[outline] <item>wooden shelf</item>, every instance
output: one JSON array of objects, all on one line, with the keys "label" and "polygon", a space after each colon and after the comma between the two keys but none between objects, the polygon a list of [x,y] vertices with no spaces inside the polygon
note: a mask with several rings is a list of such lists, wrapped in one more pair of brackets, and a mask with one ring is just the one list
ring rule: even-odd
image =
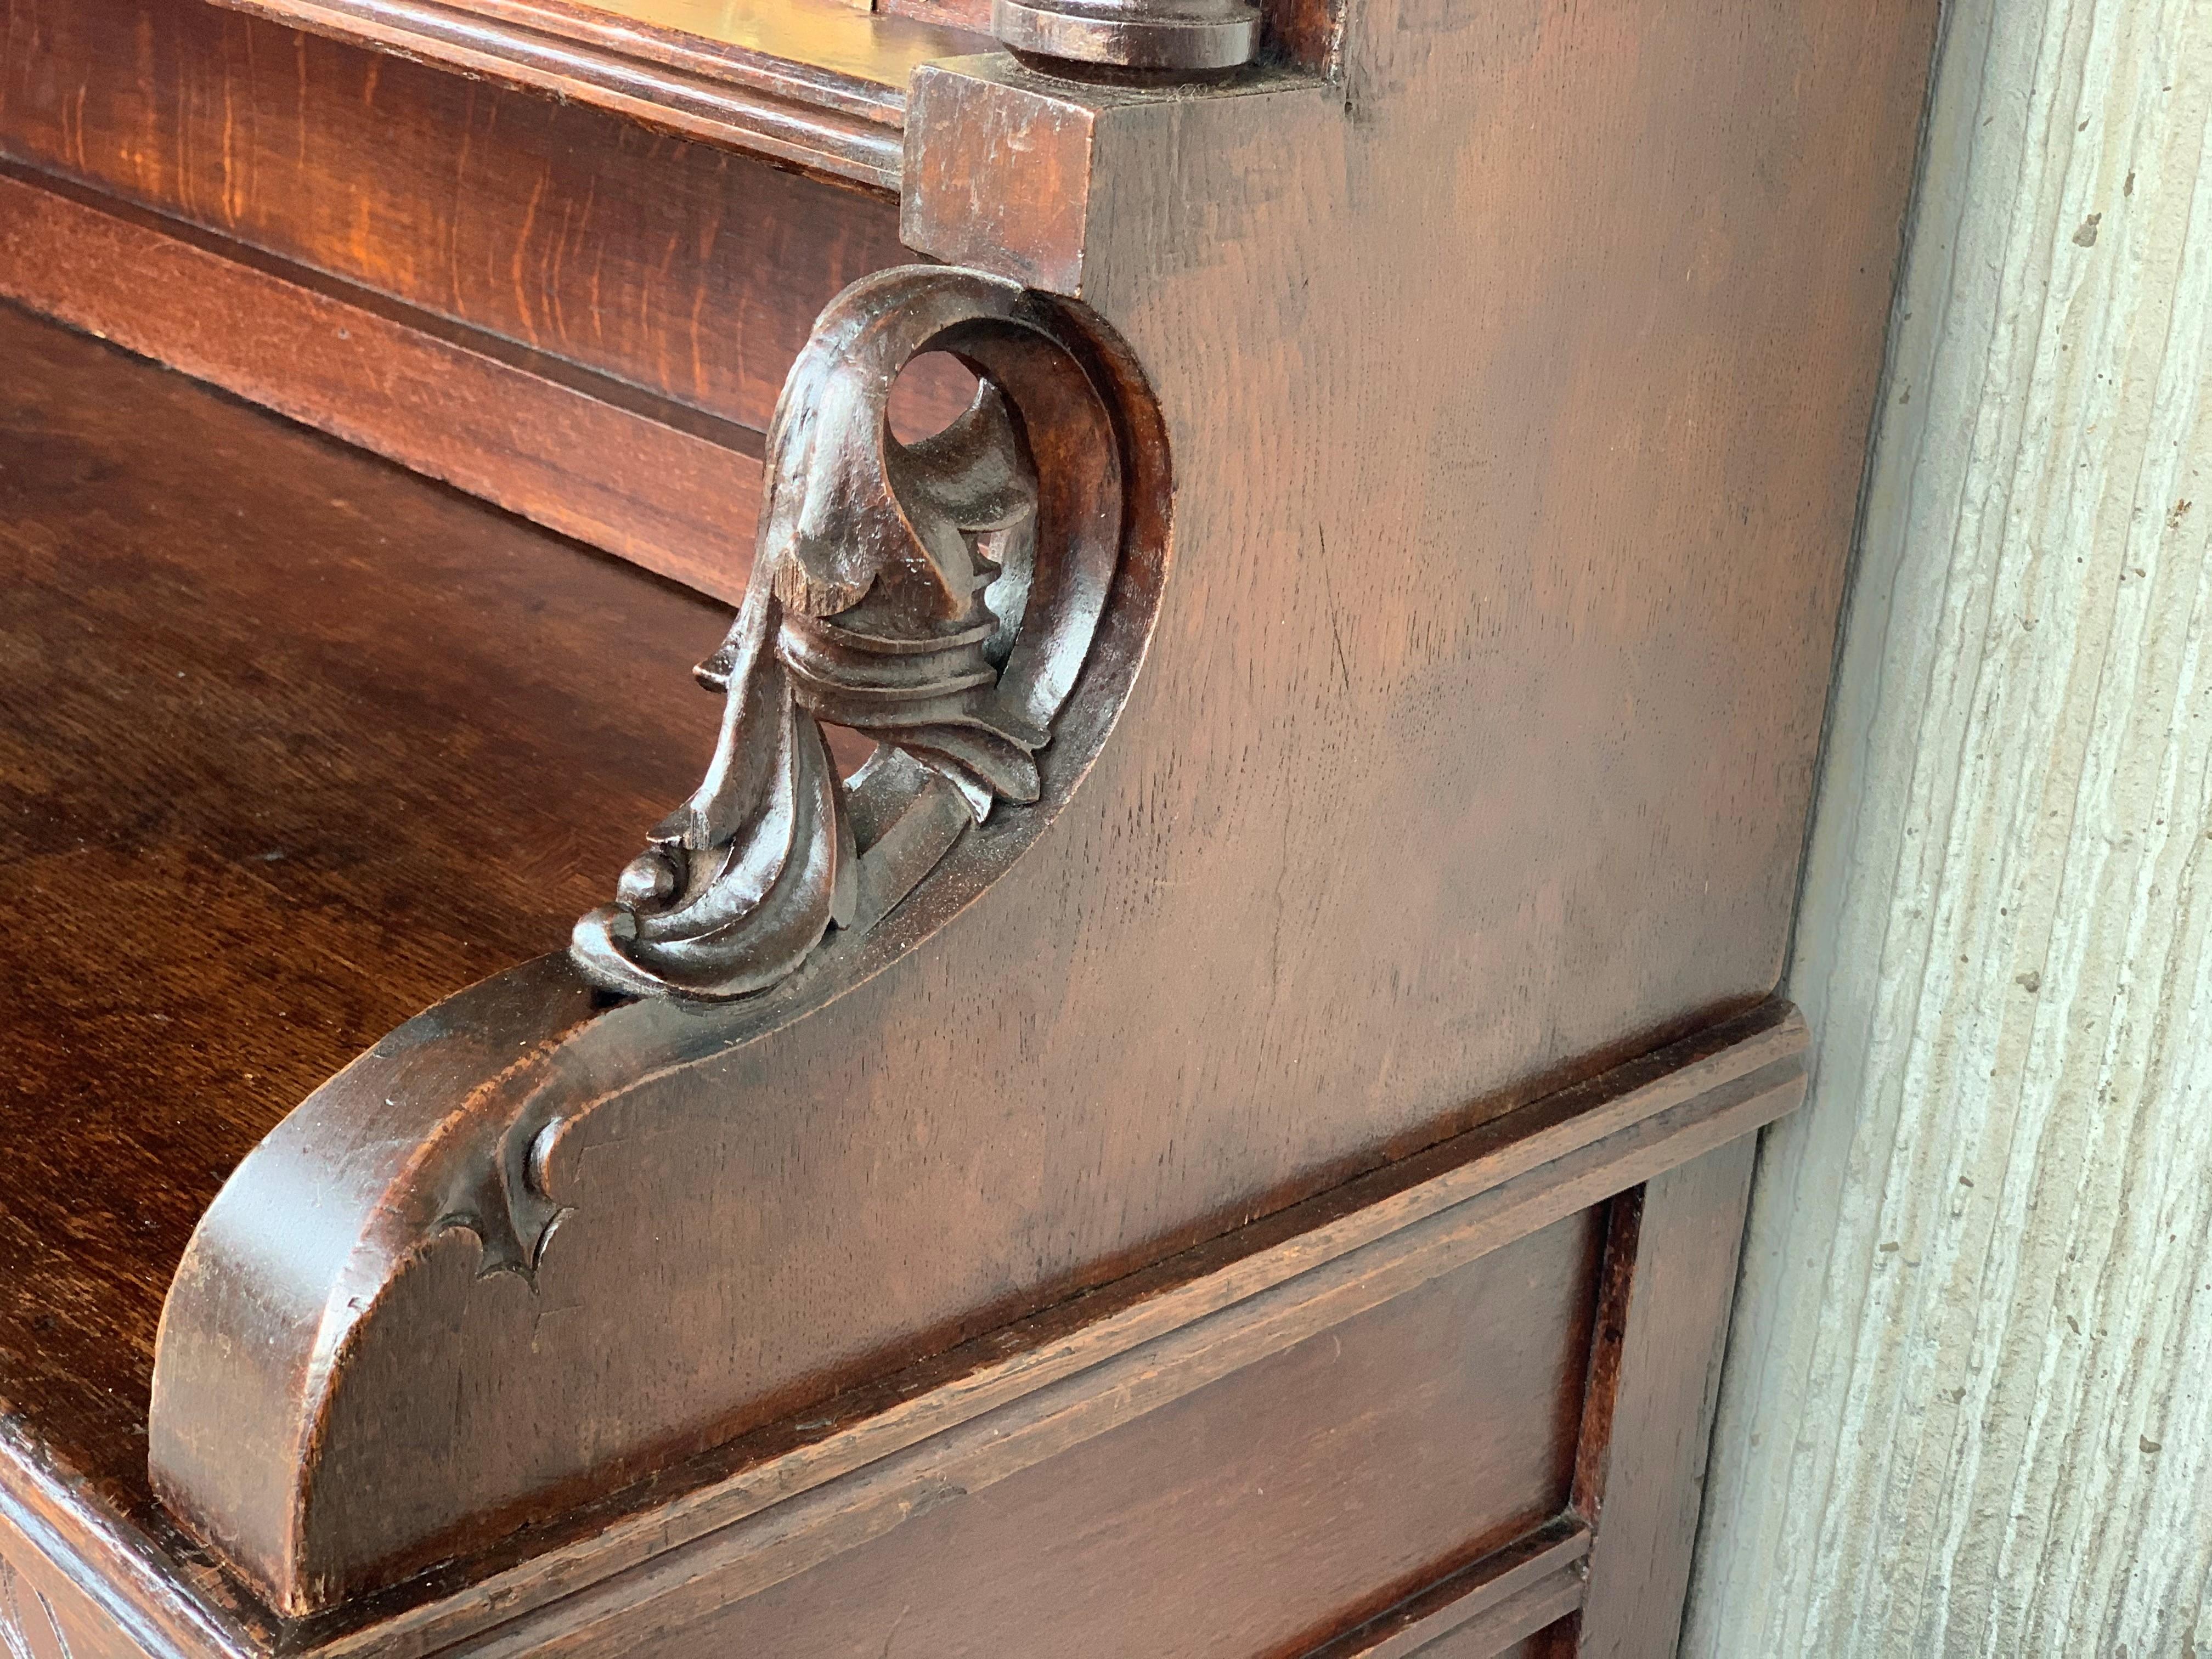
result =
[{"label": "wooden shelf", "polygon": [[9,595],[0,633],[0,890],[12,920],[0,957],[11,1002],[0,1157],[9,1174],[0,1218],[0,1435],[33,1442],[139,1522],[158,1526],[146,1485],[144,1432],[155,1322],[193,1224],[238,1160],[305,1094],[398,1022],[466,983],[562,943],[574,915],[598,900],[644,826],[687,791],[712,738],[712,705],[685,697],[690,662],[713,647],[727,615],[711,602],[1,303],[0,558]]}]

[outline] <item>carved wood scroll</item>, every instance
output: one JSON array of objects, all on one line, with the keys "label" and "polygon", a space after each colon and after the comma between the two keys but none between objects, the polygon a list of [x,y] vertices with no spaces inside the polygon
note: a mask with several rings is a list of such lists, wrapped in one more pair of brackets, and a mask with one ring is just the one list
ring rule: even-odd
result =
[{"label": "carved wood scroll", "polygon": [[[1171,495],[1164,423],[1131,353],[1085,309],[969,270],[919,266],[865,278],[830,306],[793,374],[775,420],[760,568],[727,643],[703,671],[727,697],[720,742],[702,786],[656,835],[614,903],[585,919],[576,946],[466,988],[397,1029],[310,1096],[244,1160],[200,1222],[163,1307],[149,1421],[149,1470],[169,1511],[286,1615],[313,1613],[471,1547],[490,1517],[544,1517],[756,1424],[945,1320],[901,1300],[748,1288],[808,1255],[732,1221],[773,1209],[749,1196],[754,1178],[858,1192],[799,1098],[820,1072],[799,1051],[899,1047],[842,998],[902,963],[1028,854],[1092,765],[1125,706],[1159,613]],[[974,407],[934,438],[902,446],[888,434],[884,399],[905,362],[927,349],[955,352],[983,381]],[[830,771],[823,723],[869,732],[879,746],[849,781]],[[702,1130],[730,1144],[650,1174],[626,1156]],[[768,1126],[805,1130],[805,1152],[733,1150]],[[677,1187],[715,1170],[695,1227]],[[673,1309],[684,1310],[684,1342],[662,1340]],[[861,1252],[872,1287],[893,1278]]]},{"label": "carved wood scroll", "polygon": [[[1123,473],[1113,421],[1052,301],[980,272],[917,265],[865,277],[830,303],[792,371],[770,428],[757,555],[746,598],[725,642],[697,674],[726,699],[717,750],[698,791],[651,833],[648,848],[623,872],[615,900],[578,921],[571,950],[580,970],[603,989],[721,1000],[761,992],[797,972],[831,928],[863,933],[916,888],[969,824],[986,822],[998,802],[1034,803],[1041,787],[1036,761],[1089,651],[1116,568],[1123,525]],[[908,446],[893,437],[887,411],[893,383],[914,357],[935,349],[957,355],[979,377],[974,404],[941,433]],[[827,721],[877,738],[875,754],[848,781],[836,776],[821,726]]]}]

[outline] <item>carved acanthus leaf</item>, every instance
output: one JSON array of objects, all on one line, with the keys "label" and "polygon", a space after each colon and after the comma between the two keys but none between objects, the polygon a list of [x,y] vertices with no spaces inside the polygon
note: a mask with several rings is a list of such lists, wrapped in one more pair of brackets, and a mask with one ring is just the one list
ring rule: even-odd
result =
[{"label": "carved acanthus leaf", "polygon": [[[1037,759],[1091,645],[1119,554],[1124,492],[1114,423],[1049,301],[982,272],[912,266],[862,279],[830,303],[791,373],[771,426],[756,566],[729,636],[698,674],[726,699],[718,747],[703,781],[622,874],[615,900],[578,921],[571,956],[594,984],[628,994],[727,999],[763,992],[799,969],[830,928],[865,929],[911,891],[971,823],[985,822],[998,802],[1033,803],[1042,787]],[[910,445],[893,438],[887,413],[891,386],[911,358],[933,349],[952,352],[979,376],[974,404],[941,433]],[[848,781],[837,776],[821,726],[826,722],[875,738],[876,755]]]}]

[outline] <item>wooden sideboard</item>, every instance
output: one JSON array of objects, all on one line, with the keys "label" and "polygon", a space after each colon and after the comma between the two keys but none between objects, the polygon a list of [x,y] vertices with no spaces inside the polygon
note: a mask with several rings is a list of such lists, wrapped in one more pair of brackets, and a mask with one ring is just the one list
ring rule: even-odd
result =
[{"label": "wooden sideboard", "polygon": [[1645,1656],[1673,1651],[1758,1130],[1802,1097],[1811,1037],[1778,991],[1935,21],[1934,0],[1433,4],[1433,0],[0,0],[0,869],[12,1006],[0,1073],[0,1648],[21,1656],[855,1655]]}]

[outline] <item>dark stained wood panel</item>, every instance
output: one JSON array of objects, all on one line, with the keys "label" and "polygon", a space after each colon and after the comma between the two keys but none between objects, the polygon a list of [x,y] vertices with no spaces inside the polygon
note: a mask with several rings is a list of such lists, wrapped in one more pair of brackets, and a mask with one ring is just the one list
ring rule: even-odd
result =
[{"label": "dark stained wood panel", "polygon": [[0,307],[0,893],[12,918],[0,956],[11,1012],[1,1054],[0,1387],[7,1417],[135,1519],[152,1524],[143,1465],[154,1324],[185,1238],[234,1163],[303,1094],[402,1018],[468,981],[552,947],[629,854],[635,830],[684,789],[708,744],[705,721],[669,715],[690,662],[717,639],[727,614],[708,602],[60,328]]},{"label": "dark stained wood panel", "polygon": [[[942,224],[987,196],[1023,231],[1060,205],[1000,165],[1047,118],[1100,133],[1081,292],[1146,364],[1176,448],[1176,574],[1121,724],[1050,836],[939,935],[787,1025],[631,1006],[600,1020],[556,974],[513,984],[514,1006],[592,1025],[574,1047],[626,1085],[611,1108],[563,1118],[574,1204],[529,1297],[478,1278],[465,1238],[418,1249],[420,1187],[366,1182],[348,1238],[374,1238],[408,1289],[375,1304],[383,1332],[343,1419],[310,1414],[290,1364],[268,1367],[270,1418],[318,1430],[251,1437],[271,1460],[344,1444],[313,1514],[364,1583],[468,1547],[471,1524],[712,1443],[796,1401],[1091,1285],[1764,996],[1781,963],[1917,95],[1920,8],[1879,0],[1761,11],[1613,3],[1540,15],[1403,9],[1359,40],[1361,121],[1329,89],[1298,82],[1218,99],[1047,88],[969,67],[975,100],[948,107]],[[205,1470],[207,1536],[236,1541],[251,1498],[273,1585],[308,1505],[276,1496],[307,1459]],[[413,1123],[443,1124],[447,1079],[410,1046],[425,1089],[368,1087],[301,1126]],[[178,1443],[212,1446],[240,1372],[179,1364]],[[346,1310],[343,1279],[318,1273],[290,1318],[301,1352]],[[331,1203],[328,1182],[300,1180],[240,1207],[252,1218]],[[195,1282],[265,1310],[277,1294],[220,1269]],[[1444,200],[1489,225],[1470,261]],[[211,1294],[204,1352],[235,1325]],[[505,1041],[470,1071],[518,1075]],[[684,1309],[684,1343],[658,1347],[672,1306]],[[921,245],[990,258],[983,237]],[[343,1589],[333,1571],[295,1604]]]},{"label": "dark stained wood panel", "polygon": [[143,1650],[127,1642],[69,1573],[36,1551],[0,1515],[0,1651],[12,1659],[128,1659]]},{"label": "dark stained wood panel", "polygon": [[[492,1554],[455,1563],[383,1604],[378,1623],[330,1638],[331,1654],[425,1654],[498,1626],[503,1652],[588,1626],[615,1633],[659,1627],[670,1597],[732,1601],[790,1577],[866,1540],[950,1486],[975,1492],[1572,1215],[1609,1194],[1753,1132],[1802,1095],[1804,1026],[1786,1004],[1761,1011],[1474,1133],[1474,1143],[1439,1147],[1085,1296],[802,1409],[629,1491],[533,1528],[479,1528],[497,1538]],[[1450,1565],[1383,1614],[1410,1613],[1432,1628],[1485,1607],[1492,1572],[1514,1564],[1494,1556]],[[226,1395],[228,1425],[248,1414],[240,1389]],[[763,1322],[772,1327],[797,1315],[787,1305]]]},{"label": "dark stained wood panel", "polygon": [[[1151,1659],[1301,1652],[1449,1569],[1524,1533],[1565,1503],[1573,1457],[1596,1264],[1596,1212],[1583,1212],[972,1496],[955,1490],[876,1541],[724,1610],[695,1604],[660,1624],[654,1651],[670,1656],[773,1652],[780,1659],[1042,1659],[1077,1653],[1146,1655]],[[613,1652],[609,1645],[556,1642],[544,1652]]]},{"label": "dark stained wood panel", "polygon": [[[326,1467],[340,1563],[456,1557],[738,1425],[812,1432],[786,1407],[880,1374],[1470,1126],[1766,994],[1784,945],[1879,321],[1908,168],[1921,0],[1824,0],[1746,11],[1720,2],[1441,8],[1384,0],[1360,15],[1342,89],[1292,78],[1208,97],[970,79],[931,163],[948,238],[926,248],[996,257],[970,208],[1080,222],[1066,282],[1136,356],[1176,447],[1174,572],[1141,678],[1054,834],[957,913],[904,920],[909,952],[784,1025],[595,1002],[555,959],[412,1029],[289,1192],[235,1186],[265,1232],[213,1265],[246,1318],[209,1318],[202,1352],[274,1355],[279,1387],[317,1375],[312,1344],[373,1309],[349,1414],[251,1417],[241,1370],[163,1358],[179,1435],[283,1522],[287,1477],[337,1446]],[[15,517],[26,1001],[52,1018],[27,1096],[57,1146],[34,1145],[44,1305],[133,1302],[171,1236],[148,1182],[210,1183],[321,1046],[343,1056],[449,970],[514,957],[574,909],[583,860],[632,838],[682,786],[653,775],[690,642],[667,662],[631,637],[682,630],[535,573],[503,574],[495,535],[436,491],[362,506],[300,455],[232,440],[214,416],[118,435],[161,398],[0,409],[46,510]],[[1351,1306],[1352,1251],[1279,1283],[1283,1304],[1334,1285],[1330,1324],[1237,1352],[1195,1324],[1115,1352],[1089,1437],[989,1462],[1005,1422],[943,1431],[524,1607],[485,1591],[481,1651],[1077,1650],[1158,1589],[1147,1651],[1261,1641],[1287,1654],[1447,1581],[1567,1501],[1615,1581],[1624,1654],[1676,1605],[1697,1371],[1726,1304],[1712,1249],[1678,1252],[1685,1279],[1599,1277],[1595,1223],[1559,1221],[1753,1101],[1623,1127],[1638,1160],[1541,1166],[1471,1216],[1438,1213],[1450,1248],[1492,1247]],[[419,235],[461,219],[361,223],[349,188],[404,149],[381,79],[416,73],[358,46],[320,78],[228,63],[126,134],[139,90],[173,83],[116,49],[160,30],[79,32],[39,161],[95,178],[82,116],[112,161],[175,149],[185,185],[163,211],[237,215],[259,186],[240,157],[350,137],[346,166],[302,163],[265,224],[224,234],[289,237],[340,214],[323,245],[374,275],[340,274],[659,395],[690,398],[659,359],[682,328],[639,328],[617,349],[578,251],[516,258],[512,305],[461,307],[463,263]],[[535,1276],[486,1275],[442,1185],[403,1178],[497,1087],[540,1016],[611,1040],[570,1049],[605,1110],[483,1168],[576,1202]],[[1543,1219],[1575,1236],[1547,1290],[1474,1296],[1486,1363],[1388,1364],[1353,1340],[1463,1270],[1504,1271],[1513,1203],[1560,1202]],[[523,248],[565,237],[611,174],[539,154],[571,113],[434,124],[514,190],[471,203]],[[880,1533],[749,1563],[741,1589],[696,1571],[872,1486]],[[626,240],[674,249],[715,224],[720,182],[653,218],[653,169],[619,172]],[[1438,1654],[1501,1649],[1559,1618],[1576,1585],[1555,1577],[1438,1641]],[[336,1218],[346,1135],[389,1158],[404,1206]],[[1711,1246],[1741,1186],[1714,1181],[1683,1206]],[[281,1348],[254,1322],[295,1290],[308,1341]],[[1472,1377],[1463,1413],[1407,1401],[1429,1378]],[[418,207],[467,171],[427,167],[396,198]],[[47,122],[52,57],[16,82]],[[646,295],[684,258],[637,255]],[[1081,1578],[1085,1537],[1125,1559]]]}]

